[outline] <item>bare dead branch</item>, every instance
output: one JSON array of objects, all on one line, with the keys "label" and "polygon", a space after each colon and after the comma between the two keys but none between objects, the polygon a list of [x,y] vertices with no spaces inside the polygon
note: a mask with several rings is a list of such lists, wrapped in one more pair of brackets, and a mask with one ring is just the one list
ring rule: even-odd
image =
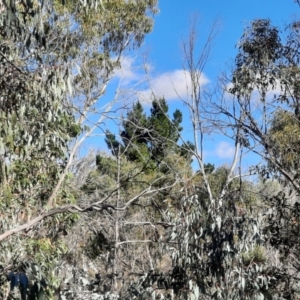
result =
[{"label": "bare dead branch", "polygon": [[83,208],[80,207],[76,205],[66,205],[64,206],[51,209],[48,211],[41,214],[33,219],[22,225],[7,231],[0,235],[0,241],[1,241],[12,235],[25,230],[28,230],[33,226],[37,224],[43,220],[54,215],[64,213],[81,213],[93,211],[101,211],[111,209],[117,211],[123,211],[126,209],[124,208],[120,208],[112,206],[114,205],[104,204],[99,204],[99,202],[96,202],[87,207]]}]

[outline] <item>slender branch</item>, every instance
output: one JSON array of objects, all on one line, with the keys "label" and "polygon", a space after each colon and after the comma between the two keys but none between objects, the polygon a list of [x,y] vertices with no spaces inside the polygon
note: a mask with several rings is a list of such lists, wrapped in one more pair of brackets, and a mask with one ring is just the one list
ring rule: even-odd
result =
[{"label": "slender branch", "polygon": [[76,205],[68,205],[60,207],[54,208],[48,211],[41,214],[33,219],[22,225],[15,228],[9,230],[0,235],[0,241],[1,241],[10,236],[19,232],[30,229],[30,228],[48,217],[50,217],[57,214],[64,213],[78,213],[78,212],[82,213],[96,210],[97,211],[101,211],[109,209],[112,209],[118,211],[122,211],[126,209],[124,208],[118,208],[111,205],[105,204],[101,204],[100,206],[98,201],[97,203],[94,203],[89,206],[82,208]]},{"label": "slender branch", "polygon": [[134,243],[152,243],[155,241],[149,240],[130,240],[126,241],[123,241],[118,243],[117,246],[119,246],[123,244]]},{"label": "slender branch", "polygon": [[144,221],[146,222],[124,222],[123,225],[132,225],[136,226],[147,225],[153,226],[158,225],[160,225],[166,228],[167,227],[172,227],[175,225],[167,222],[150,222]]},{"label": "slender branch", "polygon": [[0,51],[0,55],[13,67],[22,74],[25,75],[25,73],[18,67],[8,59],[2,51]]}]

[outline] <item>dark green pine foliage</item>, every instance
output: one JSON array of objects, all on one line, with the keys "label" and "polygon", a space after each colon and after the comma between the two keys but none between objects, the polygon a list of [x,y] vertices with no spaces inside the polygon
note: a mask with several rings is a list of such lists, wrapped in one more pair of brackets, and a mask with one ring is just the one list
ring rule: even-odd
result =
[{"label": "dark green pine foliage", "polygon": [[182,115],[181,111],[177,110],[173,113],[173,117],[172,121],[168,116],[168,106],[164,98],[159,100],[154,100],[152,104],[151,113],[149,120],[149,149],[152,155],[153,159],[157,160],[161,160],[166,156],[168,152],[173,151],[171,152],[178,151],[177,141],[178,142],[180,132],[182,131],[182,127],[180,125],[182,121]]},{"label": "dark green pine foliage", "polygon": [[105,141],[108,147],[111,151],[114,156],[118,156],[124,149],[124,145],[123,147],[120,142],[117,140],[115,135],[108,130],[106,132],[106,136]]},{"label": "dark green pine foliage", "polygon": [[122,141],[118,141],[115,135],[108,131],[106,134],[106,142],[113,155],[117,156],[119,152],[124,153],[126,157],[129,161],[146,164],[150,167],[157,167],[163,159],[169,154],[177,154],[181,156],[187,156],[190,149],[194,149],[193,145],[189,142],[184,146],[177,145],[182,128],[181,126],[182,120],[182,114],[180,110],[176,110],[173,114],[173,119],[170,119],[168,115],[169,108],[164,98],[152,101],[152,107],[150,111],[150,115],[147,117],[140,102],[134,103],[132,110],[129,111],[126,118],[123,122],[123,130],[121,133],[121,137]]},{"label": "dark green pine foliage", "polygon": [[138,103],[134,104],[132,110],[128,112],[127,117],[122,124],[124,129],[121,134],[122,141],[125,147],[125,152],[126,156],[129,161],[144,162],[150,161],[149,160],[148,144],[149,138],[148,125],[149,123],[146,115],[140,102],[136,102]]}]

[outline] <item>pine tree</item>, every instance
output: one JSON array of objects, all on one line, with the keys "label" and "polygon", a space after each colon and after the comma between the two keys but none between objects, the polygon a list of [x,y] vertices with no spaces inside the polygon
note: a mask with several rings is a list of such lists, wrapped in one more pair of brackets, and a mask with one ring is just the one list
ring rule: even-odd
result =
[{"label": "pine tree", "polygon": [[174,154],[181,156],[190,156],[190,149],[193,149],[193,145],[189,142],[182,146],[177,145],[182,129],[181,125],[182,121],[182,112],[177,108],[173,114],[173,120],[168,115],[169,107],[164,98],[152,101],[152,107],[150,111],[150,115],[147,117],[140,102],[137,102],[128,113],[122,124],[124,129],[121,133],[121,141],[117,141],[116,136],[107,130],[106,136],[106,142],[113,155],[117,156],[119,150],[123,151],[127,159],[132,162],[144,163],[152,167],[159,166],[167,155]]}]

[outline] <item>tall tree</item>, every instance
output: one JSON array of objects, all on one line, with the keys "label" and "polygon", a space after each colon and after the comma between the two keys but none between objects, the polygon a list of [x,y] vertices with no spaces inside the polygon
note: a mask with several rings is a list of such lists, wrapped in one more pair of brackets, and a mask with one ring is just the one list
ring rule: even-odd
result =
[{"label": "tall tree", "polygon": [[[295,248],[299,247],[299,236],[295,224],[290,220],[298,220],[297,205],[293,204],[296,195],[300,192],[299,180],[298,155],[299,107],[299,55],[298,51],[299,45],[299,32],[297,22],[291,24],[286,28],[287,33],[285,38],[280,35],[279,29],[272,25],[270,20],[254,20],[246,30],[239,44],[239,53],[236,58],[236,65],[232,78],[233,87],[229,90],[235,97],[233,108],[229,110],[221,106],[221,111],[235,123],[235,127],[241,132],[241,144],[259,155],[265,160],[266,164],[255,169],[266,179],[273,176],[283,184],[280,193],[276,196],[271,196],[265,203],[270,207],[266,224],[262,228],[266,238],[266,245],[280,250],[284,263],[278,270],[273,266],[273,271],[278,282],[289,281],[280,291],[276,290],[277,294],[287,298],[296,297],[297,291],[297,266],[294,262],[298,260]],[[295,273],[289,273],[293,268]],[[289,238],[285,238],[289,231]]]},{"label": "tall tree", "polygon": [[[62,232],[78,218],[73,212],[86,211],[86,207],[77,207],[78,188],[72,185],[70,167],[76,151],[86,135],[83,126],[89,114],[103,95],[114,70],[120,66],[120,58],[128,50],[139,46],[152,27],[152,14],[156,12],[156,0],[124,1],[21,1],[9,1],[3,0],[0,9],[0,62],[1,66],[0,79],[0,117],[1,121],[0,136],[1,171],[0,184],[1,242],[1,250],[2,272],[6,272],[9,266],[13,271],[21,271],[21,262],[25,260],[32,263],[24,267],[36,278],[46,275],[51,293],[57,285],[57,281],[52,275],[53,270],[60,261],[61,255],[66,252],[65,243],[61,242]],[[35,269],[36,264],[40,266],[38,273]]]},{"label": "tall tree", "polygon": [[[106,141],[113,154],[116,154],[118,149],[125,152],[126,157],[131,161],[136,161],[147,164],[151,167],[158,165],[168,155],[172,153],[177,154],[184,155],[188,154],[184,147],[177,144],[182,130],[181,124],[182,122],[182,113],[177,109],[173,114],[173,120],[168,115],[168,106],[164,98],[153,101],[149,116],[147,117],[140,102],[135,103],[132,109],[128,113],[122,124],[123,126],[123,130],[121,134],[122,143],[117,142],[116,137],[108,131],[106,135]],[[190,147],[193,148],[192,144],[189,143]]]},{"label": "tall tree", "polygon": [[[215,95],[208,92],[204,92],[201,83],[201,75],[209,57],[214,31],[212,31],[204,45],[202,53],[196,58],[195,53],[196,28],[194,22],[189,38],[184,45],[185,63],[189,86],[191,86],[186,103],[190,109],[190,119],[193,125],[195,150],[190,150],[199,164],[199,171],[186,187],[181,198],[181,209],[179,213],[179,219],[176,215],[168,214],[174,221],[171,237],[173,269],[171,274],[173,290],[179,299],[266,299],[295,296],[295,281],[289,281],[285,275],[287,268],[279,262],[272,260],[268,254],[269,249],[274,250],[273,245],[264,238],[265,229],[268,225],[264,216],[264,207],[260,205],[256,187],[241,174],[244,147],[249,146],[246,133],[243,129],[247,119],[253,112],[251,105],[256,105],[247,98],[244,104],[249,111],[242,113],[236,105],[241,98],[237,92],[237,101],[230,100],[226,97],[214,99]],[[212,171],[205,162],[204,147],[207,136],[212,129],[216,132],[234,139],[234,152],[230,165]],[[264,63],[267,59],[276,60],[279,55],[275,45],[280,45],[275,30],[266,27],[262,21],[262,27],[257,31],[258,35],[257,39],[250,35],[255,47],[263,47],[263,50],[251,49],[251,45],[245,43],[245,47],[255,57],[259,57]],[[253,87],[254,83],[250,80],[246,68],[239,63],[238,68],[246,74],[235,74],[244,85],[238,92],[256,91]],[[264,69],[252,61],[249,65],[251,77],[254,71],[253,80],[257,79],[259,86],[267,93],[267,87],[260,79],[259,75],[265,76]],[[238,56],[237,60],[238,64],[243,57]],[[250,56],[246,53],[245,60]],[[266,33],[271,36],[267,39]],[[271,53],[266,53],[268,48]],[[231,121],[227,123],[229,117]]]}]

